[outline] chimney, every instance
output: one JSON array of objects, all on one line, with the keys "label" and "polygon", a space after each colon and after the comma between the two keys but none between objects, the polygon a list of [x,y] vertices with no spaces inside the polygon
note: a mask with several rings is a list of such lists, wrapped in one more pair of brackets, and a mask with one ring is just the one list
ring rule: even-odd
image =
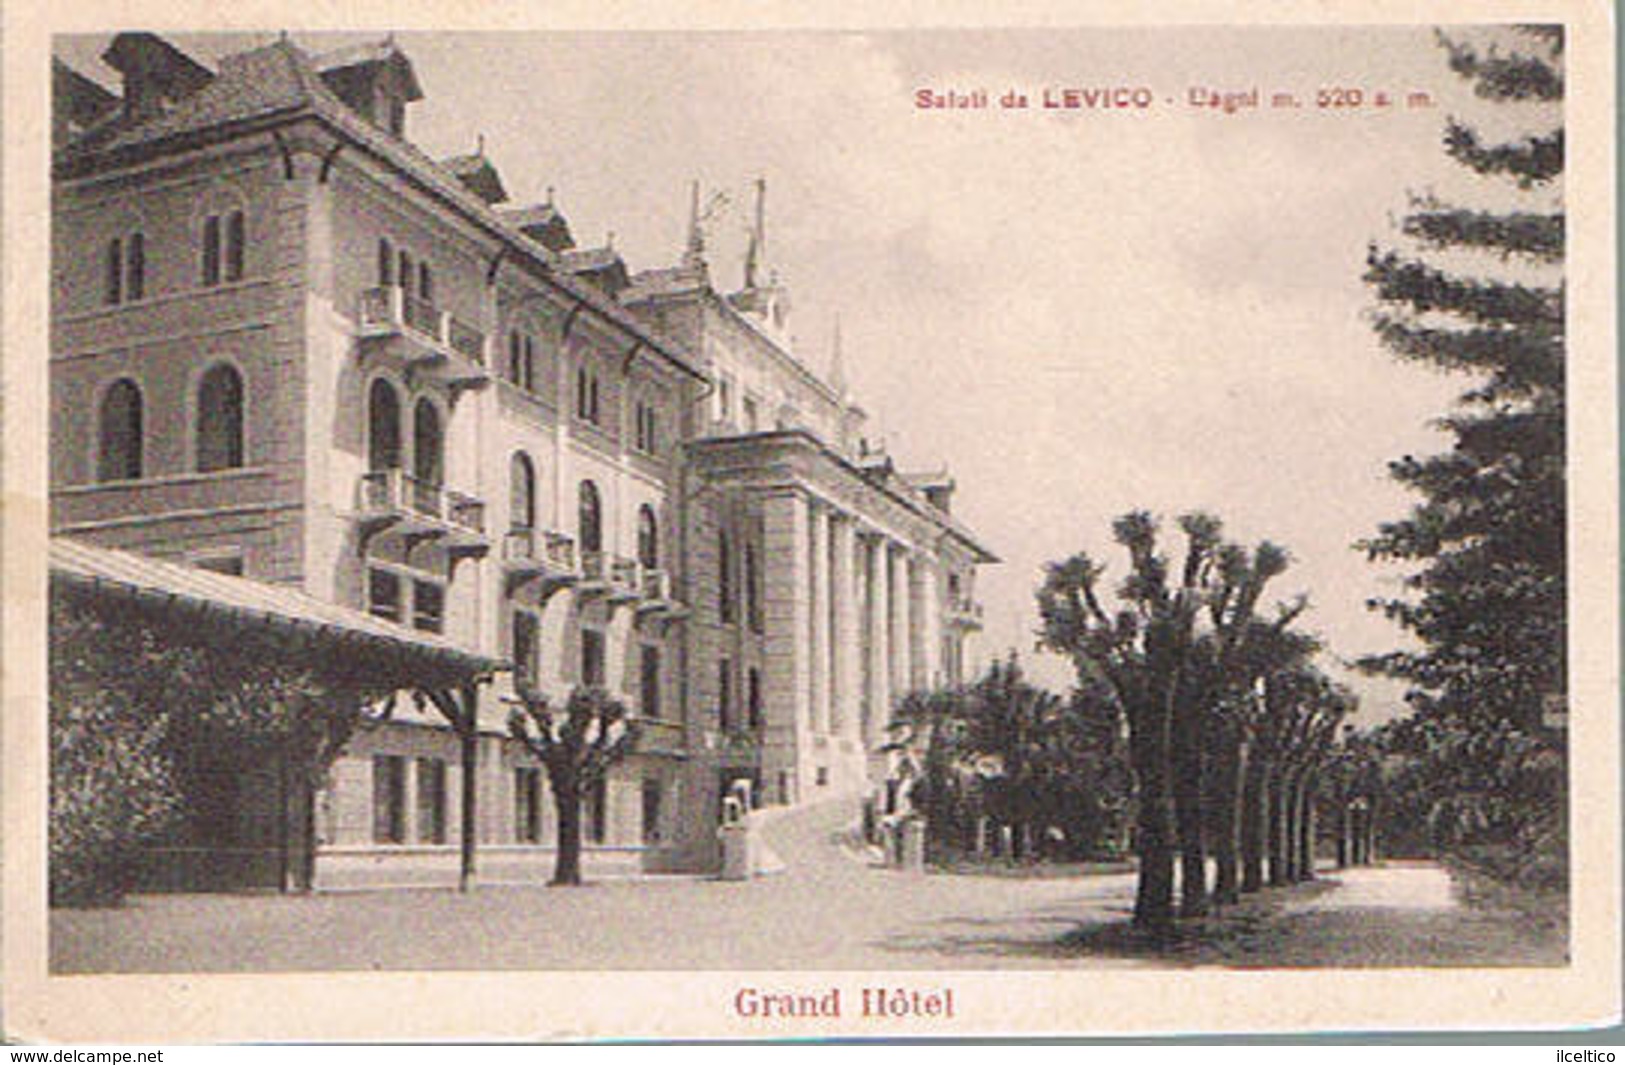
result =
[{"label": "chimney", "polygon": [[123,96],[126,119],[132,123],[145,122],[166,112],[177,103],[204,88],[214,78],[211,72],[158,35],[148,32],[125,32],[117,35],[102,57],[123,79]]}]

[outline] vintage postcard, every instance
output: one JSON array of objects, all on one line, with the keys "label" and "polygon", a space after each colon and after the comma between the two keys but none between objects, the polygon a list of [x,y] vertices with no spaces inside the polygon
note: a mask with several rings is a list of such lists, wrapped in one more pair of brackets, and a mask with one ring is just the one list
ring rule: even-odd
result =
[{"label": "vintage postcard", "polygon": [[4,18],[4,1022],[11,1039],[114,1042],[1160,1034],[1599,1027],[1620,1018],[1613,10],[1602,1],[1469,3],[686,6],[644,11],[583,5],[9,5]]}]

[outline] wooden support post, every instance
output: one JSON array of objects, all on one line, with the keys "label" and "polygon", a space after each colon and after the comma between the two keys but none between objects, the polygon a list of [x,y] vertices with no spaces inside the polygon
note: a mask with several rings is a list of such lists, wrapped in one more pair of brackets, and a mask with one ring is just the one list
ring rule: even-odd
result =
[{"label": "wooden support post", "polygon": [[466,893],[473,887],[476,871],[476,856],[477,812],[476,808],[478,748],[477,703],[477,688],[469,683],[461,688],[461,710],[458,730],[461,743],[462,791],[461,814],[461,865],[458,890]]}]

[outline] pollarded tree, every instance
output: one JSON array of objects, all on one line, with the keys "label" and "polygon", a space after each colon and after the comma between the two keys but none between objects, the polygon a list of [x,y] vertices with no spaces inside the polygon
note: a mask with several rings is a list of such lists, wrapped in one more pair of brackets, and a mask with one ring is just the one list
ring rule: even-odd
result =
[{"label": "pollarded tree", "polygon": [[1106,568],[1084,553],[1050,565],[1038,594],[1042,645],[1070,657],[1082,685],[1110,690],[1128,723],[1130,756],[1137,787],[1140,866],[1135,922],[1159,932],[1173,920],[1173,865],[1178,852],[1184,864],[1183,913],[1201,913],[1206,903],[1203,798],[1209,723],[1236,667],[1265,585],[1285,568],[1286,552],[1266,542],[1252,553],[1220,542],[1221,524],[1209,514],[1188,514],[1178,520],[1186,545],[1176,577],[1158,546],[1157,522],[1146,512],[1132,512],[1114,522],[1114,537],[1129,553],[1130,570],[1116,590],[1117,610],[1109,614],[1100,587]]},{"label": "pollarded tree", "polygon": [[566,886],[581,885],[582,801],[606,780],[609,770],[634,750],[640,732],[624,704],[604,690],[596,687],[574,689],[562,709],[555,709],[543,694],[529,689],[522,690],[508,720],[510,734],[523,743],[545,768],[554,800],[558,830],[558,843],[552,884]]},{"label": "pollarded tree", "polygon": [[1452,69],[1473,84],[1476,93],[1529,130],[1528,135],[1497,144],[1465,122],[1452,119],[1443,138],[1448,155],[1480,176],[1504,184],[1505,207],[1491,211],[1418,197],[1401,227],[1410,247],[1371,251],[1365,276],[1379,301],[1373,319],[1380,340],[1396,357],[1471,376],[1474,383],[1440,424],[1453,438],[1448,452],[1391,463],[1393,477],[1422,496],[1411,512],[1361,545],[1372,558],[1418,564],[1404,597],[1372,603],[1417,637],[1422,647],[1370,659],[1367,667],[1410,682],[1409,701],[1433,738],[1430,774],[1453,805],[1480,804],[1484,817],[1457,818],[1473,837],[1504,842],[1562,841],[1561,773],[1536,794],[1504,795],[1495,747],[1509,759],[1527,759],[1531,742],[1563,759],[1561,737],[1542,728],[1542,705],[1565,692],[1566,610],[1564,376],[1564,212],[1560,198],[1565,142],[1558,108],[1564,91],[1562,27],[1520,27],[1509,44],[1486,47],[1440,35]]}]

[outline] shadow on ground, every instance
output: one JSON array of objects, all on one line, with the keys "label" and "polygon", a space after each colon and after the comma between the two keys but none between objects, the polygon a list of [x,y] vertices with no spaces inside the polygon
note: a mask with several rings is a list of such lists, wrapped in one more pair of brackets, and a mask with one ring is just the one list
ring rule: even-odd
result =
[{"label": "shadow on ground", "polygon": [[876,944],[884,950],[910,954],[937,953],[949,958],[1029,958],[1036,962],[1120,963],[1132,966],[1190,968],[1373,968],[1563,966],[1569,961],[1564,929],[1535,925],[1510,911],[1460,907],[1408,910],[1389,907],[1322,907],[1315,904],[1339,890],[1335,879],[1284,888],[1270,889],[1202,918],[1178,922],[1171,933],[1158,937],[1134,926],[1126,906],[1102,907],[1081,923],[1076,914],[1040,913],[1025,915],[1014,927],[1009,920],[943,919],[914,927]]}]

